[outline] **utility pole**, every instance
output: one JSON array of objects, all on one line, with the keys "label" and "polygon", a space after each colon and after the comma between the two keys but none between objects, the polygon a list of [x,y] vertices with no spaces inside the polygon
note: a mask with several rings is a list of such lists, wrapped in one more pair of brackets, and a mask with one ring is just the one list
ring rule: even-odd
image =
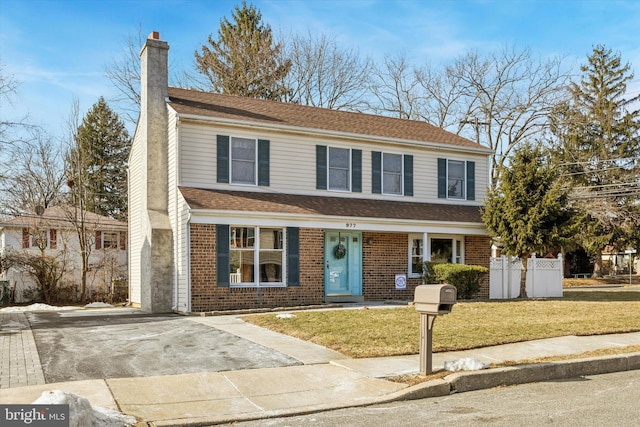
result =
[{"label": "utility pole", "polygon": [[480,122],[477,116],[474,116],[472,120],[467,119],[460,122],[462,124],[470,124],[474,125],[476,133],[476,140],[477,144],[480,144],[479,131],[480,133],[479,129],[480,125],[489,125],[489,123],[487,122]]}]

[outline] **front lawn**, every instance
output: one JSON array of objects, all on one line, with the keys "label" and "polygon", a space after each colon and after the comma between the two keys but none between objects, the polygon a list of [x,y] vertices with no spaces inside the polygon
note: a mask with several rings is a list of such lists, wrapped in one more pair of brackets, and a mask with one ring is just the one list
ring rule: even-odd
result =
[{"label": "front lawn", "polygon": [[[591,335],[640,331],[640,292],[565,292],[565,298],[548,300],[523,300],[492,302],[462,302],[455,305],[451,314],[440,316],[435,320],[433,332],[433,351],[438,352],[459,350],[567,335]],[[278,318],[276,314],[245,316],[245,321],[279,332],[319,344],[356,358],[393,356],[419,353],[419,315],[412,306],[395,308],[313,311],[296,311],[293,318]]]}]

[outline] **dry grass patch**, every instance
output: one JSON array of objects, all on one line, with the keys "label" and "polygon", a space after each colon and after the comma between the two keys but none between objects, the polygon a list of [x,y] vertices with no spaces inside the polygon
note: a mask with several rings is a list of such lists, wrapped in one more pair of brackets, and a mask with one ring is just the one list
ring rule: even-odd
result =
[{"label": "dry grass patch", "polygon": [[[433,352],[453,351],[568,335],[592,335],[633,332],[640,331],[640,292],[626,292],[626,301],[590,301],[588,296],[575,296],[554,300],[534,300],[495,302],[469,302],[456,304],[451,314],[440,316],[436,319],[433,332]],[[413,307],[358,310],[300,311],[291,318],[277,318],[275,314],[248,316],[243,318],[248,322],[282,333],[319,344],[355,358],[394,356],[419,353],[419,315]]]}]

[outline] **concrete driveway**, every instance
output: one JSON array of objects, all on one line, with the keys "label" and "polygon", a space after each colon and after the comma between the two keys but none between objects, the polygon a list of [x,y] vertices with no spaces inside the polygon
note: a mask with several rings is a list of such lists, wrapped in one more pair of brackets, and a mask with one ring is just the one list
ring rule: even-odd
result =
[{"label": "concrete driveway", "polygon": [[297,360],[277,351],[183,316],[146,314],[139,310],[127,308],[101,309],[42,312],[31,312],[27,314],[35,339],[46,383],[92,379],[138,377],[190,373],[291,366],[302,364]]}]

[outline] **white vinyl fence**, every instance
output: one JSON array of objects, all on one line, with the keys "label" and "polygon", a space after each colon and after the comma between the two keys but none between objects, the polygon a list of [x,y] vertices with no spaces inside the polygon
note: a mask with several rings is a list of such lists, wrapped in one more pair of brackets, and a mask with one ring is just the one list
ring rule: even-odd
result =
[{"label": "white vinyl fence", "polygon": [[[528,261],[526,283],[527,296],[531,298],[556,297],[562,297],[563,259],[561,253],[557,259],[543,258],[536,258],[534,254]],[[511,299],[519,296],[522,263],[519,258],[503,256],[496,258],[491,258],[490,265],[490,299]]]}]

